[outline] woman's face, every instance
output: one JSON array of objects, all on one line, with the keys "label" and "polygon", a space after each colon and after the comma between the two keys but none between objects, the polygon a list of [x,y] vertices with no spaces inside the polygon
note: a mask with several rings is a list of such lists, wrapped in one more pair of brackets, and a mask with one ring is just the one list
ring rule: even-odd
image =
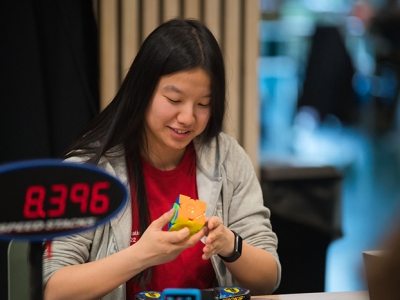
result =
[{"label": "woman's face", "polygon": [[182,71],[161,77],[156,88],[146,113],[145,120],[145,128],[149,149],[149,155],[155,154],[166,159],[170,157],[183,156],[186,146],[197,136],[204,130],[210,117],[211,87],[210,79],[207,73],[201,68]]}]

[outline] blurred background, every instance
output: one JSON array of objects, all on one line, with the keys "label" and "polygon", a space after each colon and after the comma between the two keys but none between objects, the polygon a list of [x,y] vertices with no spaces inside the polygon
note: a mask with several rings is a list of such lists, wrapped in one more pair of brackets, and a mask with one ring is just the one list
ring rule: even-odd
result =
[{"label": "blurred background", "polygon": [[[318,170],[319,166],[333,166],[339,175],[329,175],[332,181],[340,180],[340,233],[326,240],[325,291],[342,291],[363,290],[367,289],[362,273],[363,268],[361,252],[379,248],[379,244],[391,229],[392,221],[398,217],[400,198],[399,172],[400,146],[399,123],[400,37],[400,1],[384,0],[354,1],[347,0],[260,0],[262,18],[260,24],[260,56],[258,64],[260,107],[260,160],[265,166],[289,164]],[[309,271],[304,267],[304,276],[309,276]],[[297,246],[301,248],[301,238]]]},{"label": "blurred background", "polygon": [[[0,163],[33,158],[57,157],[80,131],[112,98],[143,38],[162,21],[174,16],[195,17],[205,21],[216,36],[227,59],[231,116],[226,129],[234,134],[260,169],[260,180],[265,196],[265,203],[272,211],[272,223],[279,236],[279,253],[283,267],[282,285],[275,293],[288,293],[363,290],[367,288],[363,273],[362,251],[377,249],[391,230],[400,208],[400,135],[399,101],[400,73],[400,0],[95,0],[5,0],[0,2],[0,90],[1,94],[0,123]],[[8,284],[8,243],[0,241],[0,299],[6,299]],[[22,279],[18,278],[17,289],[22,290]]]}]

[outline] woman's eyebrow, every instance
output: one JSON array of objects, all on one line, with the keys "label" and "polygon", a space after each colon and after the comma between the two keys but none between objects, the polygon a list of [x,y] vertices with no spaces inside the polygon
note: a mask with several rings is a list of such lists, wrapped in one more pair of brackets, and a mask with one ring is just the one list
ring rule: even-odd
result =
[{"label": "woman's eyebrow", "polygon": [[182,94],[183,94],[183,91],[182,91],[175,86],[173,85],[166,85],[168,86],[164,86],[163,89],[164,90],[176,92]]},{"label": "woman's eyebrow", "polygon": [[[184,94],[184,92],[182,91],[174,85],[167,85],[162,88],[163,90],[176,92],[182,94]],[[211,97],[211,93],[209,94],[208,94],[202,97],[203,98],[209,98]]]}]

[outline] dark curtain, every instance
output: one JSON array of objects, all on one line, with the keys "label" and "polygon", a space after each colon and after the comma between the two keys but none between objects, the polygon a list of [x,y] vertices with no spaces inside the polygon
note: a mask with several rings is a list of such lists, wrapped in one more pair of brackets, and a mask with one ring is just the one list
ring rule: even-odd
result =
[{"label": "dark curtain", "polygon": [[[0,152],[0,164],[19,160],[58,157],[77,135],[99,111],[98,66],[98,33],[91,0],[2,0],[0,4]],[[0,299],[7,299],[7,259],[7,242],[0,242]]]}]

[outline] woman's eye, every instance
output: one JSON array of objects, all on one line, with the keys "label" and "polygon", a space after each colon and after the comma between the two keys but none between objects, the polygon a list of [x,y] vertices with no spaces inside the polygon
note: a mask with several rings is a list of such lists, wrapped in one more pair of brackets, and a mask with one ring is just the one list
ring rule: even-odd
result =
[{"label": "woman's eye", "polygon": [[206,107],[210,105],[210,103],[205,104],[203,103],[199,103],[199,106]]},{"label": "woman's eye", "polygon": [[174,103],[178,103],[181,101],[178,100],[174,100],[170,98],[166,97],[170,102]]}]

